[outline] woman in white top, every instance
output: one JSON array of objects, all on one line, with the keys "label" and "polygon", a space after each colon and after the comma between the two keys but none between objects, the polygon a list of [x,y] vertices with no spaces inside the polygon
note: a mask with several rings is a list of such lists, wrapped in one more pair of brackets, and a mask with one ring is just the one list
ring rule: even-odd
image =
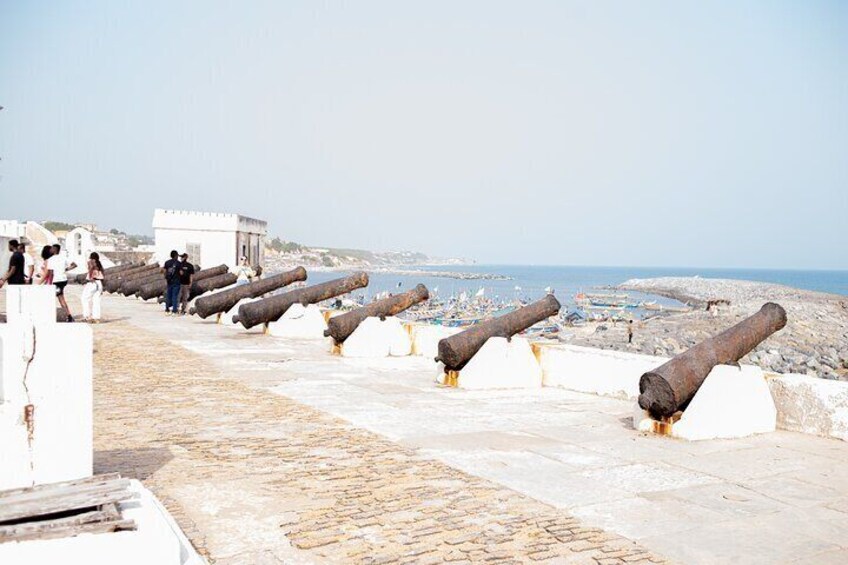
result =
[{"label": "woman in white top", "polygon": [[98,253],[91,252],[87,265],[87,272],[86,281],[82,293],[82,300],[83,320],[92,323],[99,323],[101,316],[101,297],[103,288],[102,284],[103,278],[103,268]]}]

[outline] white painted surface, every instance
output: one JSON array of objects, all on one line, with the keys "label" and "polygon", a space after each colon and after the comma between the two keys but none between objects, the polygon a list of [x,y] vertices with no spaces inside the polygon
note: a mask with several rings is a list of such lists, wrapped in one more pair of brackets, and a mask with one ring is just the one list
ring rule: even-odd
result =
[{"label": "white painted surface", "polygon": [[154,213],[153,223],[156,250],[155,257],[161,264],[167,260],[171,250],[198,255],[189,250],[199,246],[199,256],[191,256],[190,260],[204,267],[225,264],[232,268],[236,266],[241,255],[247,256],[251,265],[262,264],[264,257],[264,242],[267,231],[267,222],[235,214],[226,214],[156,209]]},{"label": "white painted surface", "polygon": [[462,328],[458,328],[420,324],[412,323],[411,333],[413,341],[412,354],[415,355],[433,359],[438,355],[438,342],[442,339],[456,334],[462,331]]},{"label": "white painted surface", "polygon": [[231,328],[244,328],[241,324],[233,322],[233,317],[238,314],[238,310],[240,306],[259,300],[261,298],[248,298],[246,299],[242,299],[228,311],[221,315],[218,319],[218,323],[223,326]]},{"label": "white painted surface", "polygon": [[639,380],[642,374],[665,363],[668,358],[568,345],[540,345],[539,350],[539,359],[544,375],[544,385],[617,398],[636,400],[639,394]]},{"label": "white painted surface", "polygon": [[300,304],[293,304],[278,321],[268,323],[268,334],[274,337],[301,339],[314,339],[331,340],[322,334],[327,328],[323,313],[317,305],[311,304],[305,307]]},{"label": "white painted surface", "polygon": [[4,289],[6,293],[6,305],[7,325],[16,327],[25,324],[34,324],[39,325],[56,323],[56,311],[58,304],[56,298],[56,288],[52,285],[5,285]]},{"label": "white painted surface", "polygon": [[672,435],[681,439],[694,440],[742,438],[761,433],[773,432],[776,428],[776,409],[762,371],[759,367],[749,366],[739,367],[720,365],[713,368],[684,412],[680,420],[672,426]]},{"label": "white painted surface", "polygon": [[[54,296],[44,294],[53,287],[19,286],[6,295],[19,310],[0,326],[0,445],[3,451],[0,460],[0,490],[85,477],[92,474],[92,333],[90,327],[82,324],[56,324]],[[24,418],[26,406],[33,406],[31,425]],[[52,315],[49,320],[44,312],[48,298]]]},{"label": "white painted surface", "polygon": [[201,565],[205,563],[190,544],[171,517],[149,490],[145,489],[138,481],[132,480],[131,488],[139,498],[118,504],[123,516],[136,522],[138,530],[113,533],[87,534],[74,537],[0,544],[0,563],[9,564],[25,563],[36,564],[84,563],[90,565]]},{"label": "white painted surface", "polygon": [[805,375],[788,374],[771,378],[767,381],[776,405],[778,427],[784,429],[822,436],[836,438],[848,441],[848,382],[827,380]]},{"label": "white painted surface", "polygon": [[388,317],[382,321],[377,317],[369,317],[364,320],[344,342],[342,349],[342,356],[349,357],[370,358],[392,356],[406,356],[412,353],[412,341],[409,333],[397,317]]},{"label": "white painted surface", "polygon": [[[457,386],[462,389],[475,390],[538,388],[542,387],[542,371],[529,343],[525,338],[515,337],[511,340],[501,337],[488,338],[483,346],[460,371]],[[441,362],[438,369],[443,371]]]}]

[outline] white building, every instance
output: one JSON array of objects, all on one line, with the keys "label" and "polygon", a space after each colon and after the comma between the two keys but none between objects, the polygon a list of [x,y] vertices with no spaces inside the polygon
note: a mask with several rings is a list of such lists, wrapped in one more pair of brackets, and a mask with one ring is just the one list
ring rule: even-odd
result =
[{"label": "white building", "polygon": [[156,250],[155,259],[162,263],[168,259],[171,250],[188,253],[192,263],[208,268],[223,264],[233,267],[237,265],[239,256],[246,256],[250,265],[263,265],[265,241],[267,230],[267,222],[235,214],[212,213],[155,209],[153,223]]},{"label": "white building", "polygon": [[105,269],[114,265],[114,263],[102,254],[115,251],[115,245],[107,241],[103,241],[94,233],[85,227],[79,226],[68,232],[65,241],[65,249],[67,259],[77,264],[82,273],[84,272],[87,259],[92,252],[98,252],[101,256],[101,262]]}]

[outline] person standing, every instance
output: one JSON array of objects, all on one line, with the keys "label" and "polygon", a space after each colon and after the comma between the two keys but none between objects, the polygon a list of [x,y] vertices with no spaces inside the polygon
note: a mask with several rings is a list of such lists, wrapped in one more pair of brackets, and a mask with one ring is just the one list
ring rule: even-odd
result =
[{"label": "person standing", "polygon": [[51,255],[47,262],[47,276],[43,279],[41,284],[53,284],[56,288],[56,295],[60,306],[64,309],[67,314],[67,322],[73,322],[74,320],[64,295],[64,290],[68,283],[67,275],[67,271],[76,268],[76,264],[72,262],[69,264],[61,253],[61,245],[55,244],[51,246]]},{"label": "person standing", "polygon": [[26,244],[22,242],[19,245],[18,249],[23,255],[25,264],[24,267],[25,284],[32,284],[34,275],[35,267],[34,261],[30,255],[26,251]]},{"label": "person standing", "polygon": [[628,339],[628,344],[632,344],[633,335],[634,331],[633,325],[633,321],[632,319],[628,321],[627,329]]},{"label": "person standing", "polygon": [[186,314],[188,302],[190,298],[191,290],[195,269],[193,265],[187,261],[189,257],[187,253],[183,253],[180,257],[181,260],[179,270],[180,292],[179,296],[180,308],[180,314],[185,315]]},{"label": "person standing", "polygon": [[[52,247],[48,245],[43,247],[40,256],[40,260],[37,267],[35,277],[33,284],[45,284],[44,281],[47,276],[47,265],[49,260],[52,255]],[[35,282],[36,279],[39,282]]]},{"label": "person standing", "polygon": [[82,293],[82,300],[83,320],[92,323],[99,323],[101,316],[101,302],[103,274],[103,268],[98,253],[92,252],[88,260],[86,280]]},{"label": "person standing", "polygon": [[19,242],[16,240],[11,240],[7,246],[12,255],[9,261],[8,268],[5,274],[0,280],[0,288],[7,283],[11,285],[20,285],[25,284],[25,259],[19,249]]},{"label": "person standing", "polygon": [[165,308],[166,315],[177,314],[180,289],[179,269],[180,263],[178,259],[178,253],[175,249],[170,252],[170,258],[163,266],[162,271],[164,274],[167,286]]}]

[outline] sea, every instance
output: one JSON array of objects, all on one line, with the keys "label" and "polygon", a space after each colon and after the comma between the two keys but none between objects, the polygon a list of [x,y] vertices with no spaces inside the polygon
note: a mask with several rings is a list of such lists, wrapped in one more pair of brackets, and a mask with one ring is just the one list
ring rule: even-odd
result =
[{"label": "sea", "polygon": [[[581,292],[602,291],[632,278],[649,278],[671,276],[735,279],[776,283],[792,287],[848,296],[848,271],[739,269],[687,268],[618,267],[482,265],[474,264],[413,267],[422,274],[409,275],[380,272],[369,273],[370,281],[368,288],[353,293],[367,300],[381,292],[404,292],[419,283],[425,284],[433,295],[441,297],[483,295],[498,301],[517,299],[531,300],[542,297],[550,288],[566,308],[575,306],[574,296]],[[422,272],[448,272],[501,275],[507,280],[459,279],[427,275]],[[317,271],[309,270],[308,284],[315,284],[345,275],[344,271]],[[633,292],[627,292],[633,300],[654,300],[665,305],[679,305],[674,300]]]}]

